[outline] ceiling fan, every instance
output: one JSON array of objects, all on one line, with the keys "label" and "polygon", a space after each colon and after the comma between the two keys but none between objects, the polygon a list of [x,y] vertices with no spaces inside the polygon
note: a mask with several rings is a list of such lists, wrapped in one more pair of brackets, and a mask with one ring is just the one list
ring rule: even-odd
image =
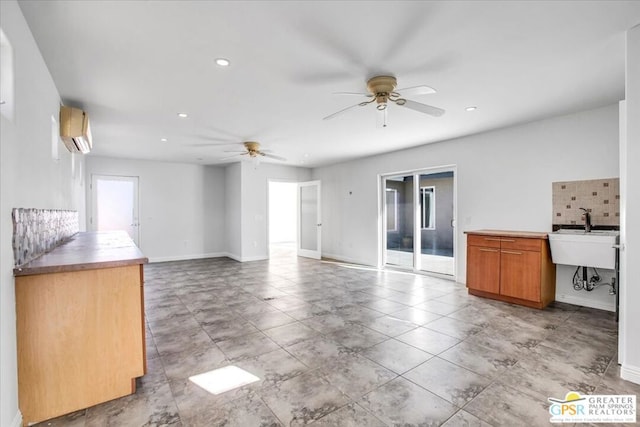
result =
[{"label": "ceiling fan", "polygon": [[328,120],[344,113],[351,109],[359,106],[362,107],[376,102],[376,109],[381,112],[383,121],[381,126],[386,127],[386,117],[387,107],[390,101],[396,105],[408,108],[418,112],[438,117],[446,113],[443,109],[414,101],[405,98],[402,96],[411,95],[422,95],[436,93],[435,89],[425,85],[417,86],[396,90],[397,82],[396,78],[392,76],[376,76],[368,80],[367,85],[368,93],[337,92],[340,95],[349,95],[364,96],[369,99],[343,109],[323,118],[323,120]]},{"label": "ceiling fan", "polygon": [[219,160],[225,160],[241,156],[247,156],[250,158],[258,160],[261,157],[265,157],[275,159],[275,160],[286,161],[287,159],[283,157],[272,154],[269,150],[260,150],[260,143],[253,141],[247,141],[243,143],[245,150],[239,151],[224,151],[230,153],[237,153],[233,155],[223,158]]}]

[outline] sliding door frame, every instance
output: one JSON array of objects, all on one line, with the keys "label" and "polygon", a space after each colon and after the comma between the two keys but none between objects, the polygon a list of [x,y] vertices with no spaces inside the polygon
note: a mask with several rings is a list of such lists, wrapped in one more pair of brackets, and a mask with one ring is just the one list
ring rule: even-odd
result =
[{"label": "sliding door frame", "polygon": [[418,169],[414,169],[378,174],[378,269],[385,269],[387,265],[386,199],[386,180],[391,177],[399,176],[403,175],[408,176],[413,176],[413,205],[414,227],[413,250],[413,267],[411,270],[416,273],[424,273],[441,276],[437,273],[431,273],[421,270],[421,248],[420,213],[419,194],[420,190],[419,179],[420,175],[429,174],[434,174],[444,172],[453,172],[453,246],[454,268],[453,280],[457,280],[458,272],[458,243],[457,220],[458,216],[457,211],[457,185],[458,173],[456,164]]}]

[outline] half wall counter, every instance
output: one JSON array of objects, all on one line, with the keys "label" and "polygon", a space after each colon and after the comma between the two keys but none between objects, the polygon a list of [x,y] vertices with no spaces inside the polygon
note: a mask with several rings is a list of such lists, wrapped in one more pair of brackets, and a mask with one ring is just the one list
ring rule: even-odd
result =
[{"label": "half wall counter", "polygon": [[36,423],[130,394],[135,393],[135,379],[146,374],[146,353],[144,311],[143,266],[148,260],[124,231],[76,233],[71,239],[28,263],[14,269],[16,300],[16,309],[19,403],[24,425]]}]

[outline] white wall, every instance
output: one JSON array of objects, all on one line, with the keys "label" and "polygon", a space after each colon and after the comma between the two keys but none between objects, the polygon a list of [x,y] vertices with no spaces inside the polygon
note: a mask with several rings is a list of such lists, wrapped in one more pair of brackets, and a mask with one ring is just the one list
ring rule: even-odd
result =
[{"label": "white wall", "polygon": [[640,135],[640,66],[640,24],[627,32],[626,91],[626,120],[622,120],[626,128],[626,136],[621,146],[620,159],[621,163],[622,217],[622,227],[621,242],[624,248],[621,252],[621,295],[620,299],[621,311],[620,325],[621,357],[622,364],[621,376],[640,385],[640,334],[637,329],[640,324],[640,283],[638,279],[640,275],[640,223],[637,219],[640,211]]},{"label": "white wall", "polygon": [[[14,280],[12,272],[13,266],[11,209],[17,207],[78,210],[82,220],[84,216],[84,201],[81,174],[72,174],[72,156],[59,141],[59,160],[52,160],[51,115],[58,119],[60,98],[56,88],[21,12],[16,2],[2,0],[0,4],[0,26],[14,48],[15,88],[14,93],[15,107],[13,120],[1,118],[0,171],[0,275],[0,426],[17,426],[21,419],[18,410]],[[81,168],[85,160],[79,155],[75,160],[75,167]]]},{"label": "white wall", "polygon": [[[576,270],[576,266],[557,265],[556,280],[556,300],[573,304],[605,310],[610,311],[615,311],[615,295],[608,294],[611,288],[608,286],[601,286],[589,292],[582,290],[577,292],[573,288],[573,276]],[[615,270],[610,270],[598,269],[599,276],[602,278],[601,283],[612,283],[612,280],[615,276]],[[592,269],[588,269],[588,277],[591,277],[594,273]],[[582,277],[582,269],[579,270],[579,276]]]},{"label": "white wall", "polygon": [[233,163],[225,167],[225,238],[227,255],[236,260],[241,260],[242,254],[242,240],[241,217],[242,210],[241,199],[241,194],[242,190],[241,183],[241,163]]},{"label": "white wall", "polygon": [[226,190],[225,169],[218,166],[206,166],[204,169],[204,184],[202,194],[204,205],[203,227],[202,231],[204,235],[204,253],[215,253],[226,252],[225,210]]},{"label": "white wall", "polygon": [[378,263],[378,175],[382,174],[447,165],[457,165],[457,217],[456,242],[457,248],[456,271],[457,279],[464,283],[466,275],[466,243],[465,230],[492,229],[550,231],[552,223],[552,182],[557,181],[591,179],[618,176],[618,105],[612,105],[597,109],[498,130],[330,166],[314,169],[312,178],[322,180],[323,214],[323,255],[373,265]]},{"label": "white wall", "polygon": [[241,184],[242,188],[241,195],[242,200],[241,205],[242,236],[241,257],[242,261],[268,259],[268,180],[275,180],[293,182],[301,182],[310,180],[311,169],[262,163],[256,168],[252,162],[241,162]]},{"label": "white wall", "polygon": [[[160,261],[198,258],[223,255],[225,248],[224,213],[225,193],[225,172],[221,167],[139,160],[134,160],[94,156],[87,156],[86,180],[91,183],[91,174],[108,175],[135,176],[139,177],[139,227],[140,238],[139,245],[142,251],[152,262]],[[91,190],[87,185],[87,200],[91,200]],[[87,206],[87,213],[90,218],[92,206]]]}]

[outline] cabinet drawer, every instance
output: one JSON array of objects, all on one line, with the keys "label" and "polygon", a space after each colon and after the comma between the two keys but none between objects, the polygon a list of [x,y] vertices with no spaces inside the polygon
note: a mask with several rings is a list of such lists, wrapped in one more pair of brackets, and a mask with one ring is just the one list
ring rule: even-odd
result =
[{"label": "cabinet drawer", "polygon": [[497,236],[492,236],[467,234],[467,246],[476,246],[496,248],[500,248],[501,238]]},{"label": "cabinet drawer", "polygon": [[541,252],[541,244],[545,241],[540,239],[518,238],[503,237],[501,240],[501,248],[504,249],[531,251]]}]

